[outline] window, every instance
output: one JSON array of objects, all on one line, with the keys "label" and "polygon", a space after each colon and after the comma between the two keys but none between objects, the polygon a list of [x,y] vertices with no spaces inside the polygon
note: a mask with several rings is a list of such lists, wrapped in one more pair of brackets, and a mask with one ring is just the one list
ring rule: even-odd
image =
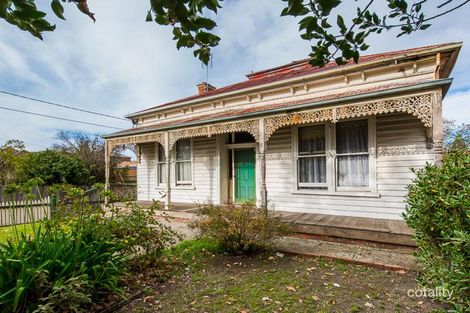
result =
[{"label": "window", "polygon": [[319,125],[317,126],[312,126],[299,128],[298,137],[298,153],[297,157],[298,167],[299,187],[326,187],[327,180],[326,177],[326,151],[325,146],[326,142],[325,135],[325,125]]},{"label": "window", "polygon": [[375,147],[375,118],[370,119],[310,126],[298,127],[296,134],[296,161],[297,184],[296,189],[305,189],[326,190],[330,192],[341,191],[370,191],[375,190],[370,182],[375,180],[375,168],[369,159],[369,147]]},{"label": "window", "polygon": [[188,185],[192,184],[192,168],[191,145],[191,139],[183,139],[176,142],[176,156],[175,160],[176,166],[176,185]]},{"label": "window", "polygon": [[338,123],[336,127],[336,144],[337,166],[337,187],[365,187],[369,186],[369,166],[368,143],[368,124],[367,120]]},{"label": "window", "polygon": [[157,146],[157,185],[161,185],[166,183],[166,160],[165,153],[164,149],[162,145],[158,143]]}]

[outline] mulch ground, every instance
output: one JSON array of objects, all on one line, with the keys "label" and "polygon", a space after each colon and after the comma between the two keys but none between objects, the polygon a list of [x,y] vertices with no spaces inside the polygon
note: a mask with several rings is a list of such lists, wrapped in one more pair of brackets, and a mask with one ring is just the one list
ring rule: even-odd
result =
[{"label": "mulch ground", "polygon": [[219,256],[207,255],[200,259],[190,262],[165,280],[161,280],[162,272],[156,272],[149,269],[132,277],[129,282],[129,295],[136,294],[137,290],[146,290],[135,299],[117,311],[121,313],[130,312],[235,312],[243,313],[256,312],[426,312],[438,311],[444,308],[441,304],[434,302],[427,298],[414,298],[407,295],[408,290],[418,288],[415,272],[395,272],[318,258],[308,258],[292,256],[267,255],[250,257],[242,256]]}]

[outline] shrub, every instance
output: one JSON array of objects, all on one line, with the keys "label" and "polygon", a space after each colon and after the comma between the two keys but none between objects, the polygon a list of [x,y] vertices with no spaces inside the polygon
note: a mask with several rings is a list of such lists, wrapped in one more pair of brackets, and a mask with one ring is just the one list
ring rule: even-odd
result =
[{"label": "shrub", "polygon": [[56,184],[67,183],[75,185],[83,185],[87,182],[88,174],[87,170],[83,161],[72,155],[53,150],[44,150],[44,151],[28,153],[23,158],[18,169],[17,182],[22,183],[34,178],[39,178],[43,180],[46,185],[51,185]]},{"label": "shrub", "polygon": [[221,248],[226,252],[238,254],[244,254],[271,248],[274,240],[278,237],[284,235],[288,232],[288,226],[273,212],[262,208],[258,208],[253,204],[249,203],[245,203],[241,205],[235,205],[217,206],[209,203],[201,206],[198,211],[198,219],[189,226],[198,230],[201,237],[210,239],[220,244]]},{"label": "shrub", "polygon": [[99,299],[105,293],[113,293],[122,294],[120,283],[137,261],[147,257],[152,258],[158,257],[166,246],[174,241],[174,233],[157,221],[151,211],[135,206],[128,211],[113,209],[105,211],[88,203],[83,190],[71,187],[67,192],[66,202],[60,204],[54,219],[43,221],[40,226],[33,222],[33,236],[29,239],[23,234],[14,241],[10,240],[5,244],[0,244],[0,312],[71,312],[84,311],[87,304]]},{"label": "shrub", "polygon": [[451,303],[458,311],[470,307],[470,153],[466,150],[454,150],[445,155],[441,166],[427,164],[423,169],[415,171],[416,177],[413,182],[408,188],[409,192],[406,211],[404,217],[408,225],[415,230],[415,238],[418,246],[417,255],[418,262],[423,266],[423,270],[420,274],[420,281],[426,288],[442,288],[449,291],[452,296],[441,300]]}]

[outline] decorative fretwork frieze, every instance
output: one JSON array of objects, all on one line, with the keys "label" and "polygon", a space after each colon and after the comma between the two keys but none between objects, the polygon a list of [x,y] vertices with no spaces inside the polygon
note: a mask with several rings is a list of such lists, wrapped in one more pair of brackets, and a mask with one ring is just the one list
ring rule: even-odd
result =
[{"label": "decorative fretwork frieze", "polygon": [[113,148],[120,145],[135,144],[135,145],[143,143],[158,142],[164,146],[164,133],[160,132],[161,133],[154,133],[139,135],[130,136],[110,139],[107,140],[107,143],[108,155],[112,153]]},{"label": "decorative fretwork frieze", "polygon": [[208,126],[202,126],[202,127],[182,129],[173,131],[169,131],[169,142],[170,150],[171,150],[176,142],[180,139],[198,137],[205,136],[209,136]]},{"label": "decorative fretwork frieze", "polygon": [[245,132],[249,133],[254,137],[257,142],[259,141],[259,120],[249,120],[247,121],[241,121],[217,124],[193,128],[184,129],[171,131],[169,133],[170,150],[173,147],[177,140],[185,138],[189,138],[205,136],[209,137],[213,135],[220,134],[235,132]]},{"label": "decorative fretwork frieze", "polygon": [[433,106],[437,101],[433,93],[399,97],[390,99],[377,100],[365,102],[325,108],[302,112],[288,114],[270,117],[265,117],[265,140],[268,141],[272,134],[278,129],[282,127],[287,126],[321,122],[328,121],[335,122],[341,120],[365,116],[370,116],[389,113],[396,113],[401,112],[411,114],[421,120],[425,127],[432,127],[432,114]]},{"label": "decorative fretwork frieze", "polygon": [[388,146],[384,146],[378,147],[378,156],[384,156],[405,155],[425,154],[429,154],[433,153],[433,150],[426,147],[426,144],[415,144],[411,145],[404,145]]},{"label": "decorative fretwork frieze", "polygon": [[255,139],[257,143],[259,140],[259,120],[250,120],[248,121],[243,121],[231,123],[226,123],[213,125],[210,127],[210,131],[211,135],[214,134],[219,134],[237,132],[246,132],[251,134]]},{"label": "decorative fretwork frieze", "polygon": [[278,129],[285,126],[296,125],[326,121],[331,121],[333,118],[333,108],[326,108],[328,109],[316,110],[312,111],[295,113],[265,118],[265,140],[268,141],[272,134]]},{"label": "decorative fretwork frieze", "polygon": [[431,127],[432,123],[432,107],[434,98],[432,94],[424,94],[420,95],[410,96],[405,97],[375,101],[363,103],[341,106],[336,108],[336,119],[338,120],[357,117],[383,114],[401,112],[411,114],[421,120],[426,127]]}]

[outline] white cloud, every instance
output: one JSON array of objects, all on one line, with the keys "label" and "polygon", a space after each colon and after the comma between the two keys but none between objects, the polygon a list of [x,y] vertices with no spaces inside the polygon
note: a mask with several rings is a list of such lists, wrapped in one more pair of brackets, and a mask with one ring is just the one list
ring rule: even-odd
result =
[{"label": "white cloud", "polygon": [[445,97],[443,103],[443,116],[449,119],[455,120],[459,123],[465,123],[470,124],[470,88],[469,90],[456,92]]}]

